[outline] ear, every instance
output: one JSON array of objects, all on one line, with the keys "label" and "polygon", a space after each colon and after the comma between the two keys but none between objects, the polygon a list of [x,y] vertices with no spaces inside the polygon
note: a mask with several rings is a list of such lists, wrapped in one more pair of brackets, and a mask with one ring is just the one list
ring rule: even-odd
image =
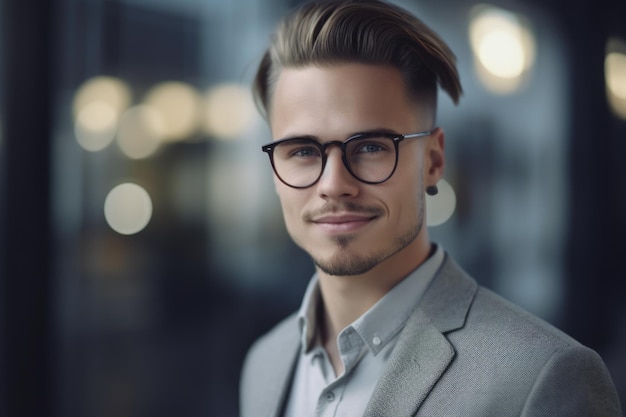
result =
[{"label": "ear", "polygon": [[424,176],[425,186],[436,185],[443,175],[445,163],[444,147],[445,143],[445,137],[443,129],[438,127],[433,132],[427,140],[424,152],[425,163],[424,164]]}]

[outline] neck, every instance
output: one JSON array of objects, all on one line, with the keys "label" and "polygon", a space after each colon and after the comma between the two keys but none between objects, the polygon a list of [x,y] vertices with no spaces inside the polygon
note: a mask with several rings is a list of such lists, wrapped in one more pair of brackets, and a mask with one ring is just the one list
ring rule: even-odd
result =
[{"label": "neck", "polygon": [[349,276],[341,276],[329,275],[318,270],[321,295],[323,300],[323,317],[322,340],[324,345],[335,344],[339,332],[357,319],[367,311],[398,283],[414,270],[428,258],[431,247],[430,243],[427,239],[425,242],[415,242],[379,264],[364,274]]}]

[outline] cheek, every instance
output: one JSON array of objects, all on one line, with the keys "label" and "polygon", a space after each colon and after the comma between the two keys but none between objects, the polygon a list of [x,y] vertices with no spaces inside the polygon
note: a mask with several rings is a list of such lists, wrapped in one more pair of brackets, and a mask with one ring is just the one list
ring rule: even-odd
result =
[{"label": "cheek", "polygon": [[299,217],[299,213],[301,212],[302,198],[301,196],[297,195],[297,190],[293,190],[287,187],[278,180],[276,180],[276,189],[281,205],[285,222],[289,230],[294,226]]},{"label": "cheek", "polygon": [[280,194],[280,189],[285,186],[284,185],[278,178],[274,173],[273,177],[274,187],[276,193],[280,198],[281,192]]},{"label": "cheek", "polygon": [[389,208],[391,213],[391,217],[394,218],[397,223],[404,223],[413,221],[413,219],[417,214],[419,210],[419,202],[416,193],[407,191],[406,191],[401,194],[401,197],[396,199]]},{"label": "cheek", "polygon": [[392,218],[395,218],[395,222],[401,223],[411,221],[419,215],[421,200],[422,187],[421,175],[417,168],[412,168],[401,173],[393,184],[394,186],[385,202]]}]

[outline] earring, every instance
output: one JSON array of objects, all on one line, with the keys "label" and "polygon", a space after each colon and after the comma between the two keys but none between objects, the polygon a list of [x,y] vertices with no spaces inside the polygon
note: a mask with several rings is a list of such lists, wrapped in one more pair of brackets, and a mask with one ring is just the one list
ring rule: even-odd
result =
[{"label": "earring", "polygon": [[433,196],[438,194],[438,188],[436,185],[426,186],[426,192],[429,196]]}]

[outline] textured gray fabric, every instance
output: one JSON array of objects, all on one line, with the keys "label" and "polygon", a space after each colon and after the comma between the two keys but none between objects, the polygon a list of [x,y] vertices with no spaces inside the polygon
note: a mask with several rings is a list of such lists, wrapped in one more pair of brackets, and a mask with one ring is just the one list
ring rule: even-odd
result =
[{"label": "textured gray fabric", "polygon": [[291,379],[299,350],[300,338],[296,314],[292,314],[280,323],[270,332],[255,342],[251,348],[244,363],[240,387],[241,392],[240,411],[240,416],[261,417],[280,417]]},{"label": "textured gray fabric", "polygon": [[[397,344],[366,408],[365,416],[481,416],[581,416],[622,416],[617,394],[605,365],[597,354],[553,327],[476,284],[447,256],[442,267],[403,329]],[[300,341],[295,316],[291,316],[255,344],[251,349],[244,366],[241,387],[241,417],[279,417],[291,377]]]}]

